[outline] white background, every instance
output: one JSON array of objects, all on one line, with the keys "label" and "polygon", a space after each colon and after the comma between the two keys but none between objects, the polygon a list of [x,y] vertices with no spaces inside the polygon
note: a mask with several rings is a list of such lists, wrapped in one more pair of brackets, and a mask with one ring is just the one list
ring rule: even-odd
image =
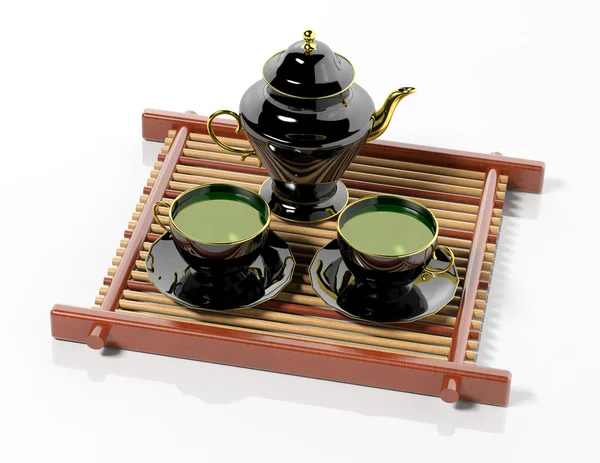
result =
[{"label": "white background", "polygon": [[[273,461],[427,461],[435,457],[444,461],[569,454],[574,459],[596,448],[599,407],[597,228],[598,146],[600,99],[598,3],[594,1],[394,1],[270,2],[249,1],[177,2],[2,2],[0,9],[0,149],[2,314],[0,320],[0,461],[180,461],[239,461],[243,459]],[[236,109],[244,90],[261,76],[261,66],[269,55],[291,44],[308,27],[316,29],[317,37],[354,62],[358,81],[379,104],[393,87],[414,86],[420,91],[401,103],[384,139],[536,159],[548,164],[543,195],[510,194],[489,301],[479,362],[513,371],[512,403],[506,408],[466,404],[452,406],[434,398],[128,352],[99,353],[81,345],[55,341],[50,337],[49,312],[54,302],[91,306],[161,145],[142,142],[140,117],[145,107],[210,114],[217,109]]]}]

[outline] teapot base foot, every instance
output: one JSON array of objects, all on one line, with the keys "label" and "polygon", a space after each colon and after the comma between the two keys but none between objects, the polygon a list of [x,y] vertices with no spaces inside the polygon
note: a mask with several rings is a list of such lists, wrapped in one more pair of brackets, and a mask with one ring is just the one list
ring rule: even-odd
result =
[{"label": "teapot base foot", "polygon": [[262,185],[260,189],[260,195],[265,199],[269,206],[272,214],[285,221],[300,223],[316,223],[324,221],[336,216],[347,205],[349,198],[348,190],[344,184],[340,181],[336,182],[336,190],[334,194],[329,196],[321,202],[312,202],[309,204],[301,204],[297,202],[292,202],[277,195],[274,189],[274,181],[269,177]]}]

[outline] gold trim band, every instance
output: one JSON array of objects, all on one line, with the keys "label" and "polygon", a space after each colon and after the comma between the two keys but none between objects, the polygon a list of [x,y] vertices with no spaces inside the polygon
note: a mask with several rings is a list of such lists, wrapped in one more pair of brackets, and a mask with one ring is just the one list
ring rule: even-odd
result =
[{"label": "gold trim band", "polygon": [[158,214],[158,207],[166,207],[170,209],[171,205],[169,205],[166,201],[162,200],[155,202],[152,210],[154,219],[158,225],[162,227],[165,231],[165,232],[169,232],[169,228],[164,225],[160,219],[160,218]]},{"label": "gold trim band", "polygon": [[253,148],[249,148],[249,149],[230,146],[219,140],[212,126],[212,123],[215,118],[221,115],[228,115],[232,117],[236,120],[237,124],[235,131],[236,134],[240,132],[242,128],[241,118],[239,114],[233,111],[227,110],[217,110],[207,120],[207,129],[212,140],[222,148],[228,151],[241,155],[241,160],[244,161],[249,156],[256,156],[258,159],[258,167],[262,167],[262,162]]},{"label": "gold trim band", "polygon": [[[343,181],[339,180],[335,182],[326,182],[320,184],[329,184],[338,183],[342,185],[346,194],[345,204],[340,210],[329,216],[325,218],[311,221],[304,221],[292,219],[280,216],[277,214],[271,211],[271,213],[280,219],[286,222],[292,223],[296,223],[305,225],[318,224],[329,220],[334,218],[340,214],[348,206],[349,198],[349,194],[348,189],[343,182]],[[259,195],[266,183],[270,181],[275,182],[270,176],[263,181],[259,190]],[[272,192],[272,195],[276,196],[275,193]],[[271,191],[273,188],[271,185]]]},{"label": "gold trim band", "polygon": [[438,269],[430,267],[427,265],[422,273],[421,277],[424,281],[428,275],[432,276],[434,278],[438,275],[448,272],[453,266],[455,261],[455,257],[451,249],[446,246],[442,245],[436,245],[433,251],[432,256],[434,260],[438,260],[436,254],[436,250],[442,250],[446,255],[449,259],[449,263],[446,268],[442,269]]},{"label": "gold trim band", "polygon": [[285,52],[287,50],[282,50],[268,58],[263,66],[262,73],[262,77],[267,86],[278,93],[288,97],[300,99],[311,100],[317,100],[330,98],[344,93],[346,91],[354,84],[356,77],[356,72],[354,67],[350,61],[342,55],[334,52],[335,55],[341,58],[347,62],[351,67],[353,72],[353,76],[352,80],[349,85],[340,91],[333,94],[319,97],[303,97],[289,94],[282,91],[271,85],[267,80],[264,75],[264,68],[267,63],[273,58],[278,55]]}]

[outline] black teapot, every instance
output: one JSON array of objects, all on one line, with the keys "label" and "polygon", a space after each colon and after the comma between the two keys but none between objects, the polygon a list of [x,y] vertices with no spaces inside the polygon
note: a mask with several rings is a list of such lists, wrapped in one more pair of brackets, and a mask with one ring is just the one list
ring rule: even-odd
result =
[{"label": "black teapot", "polygon": [[[340,178],[366,142],[380,136],[387,128],[397,104],[406,96],[416,91],[411,87],[398,88],[389,95],[381,108],[377,109],[368,93],[355,82],[355,72],[351,63],[344,57],[334,52],[324,43],[316,40],[314,30],[305,30],[302,39],[268,59],[263,68],[263,78],[248,89],[241,99],[239,113],[226,110],[215,111],[207,121],[208,132],[217,144],[228,151],[239,153],[243,158],[256,155],[271,177],[262,185],[260,193],[268,202],[272,213],[288,221],[315,222],[327,219],[339,213],[348,202],[348,193]],[[217,137],[212,127],[212,120],[221,115],[230,115],[238,121],[237,131],[244,130],[252,148],[246,149],[229,146]]]}]

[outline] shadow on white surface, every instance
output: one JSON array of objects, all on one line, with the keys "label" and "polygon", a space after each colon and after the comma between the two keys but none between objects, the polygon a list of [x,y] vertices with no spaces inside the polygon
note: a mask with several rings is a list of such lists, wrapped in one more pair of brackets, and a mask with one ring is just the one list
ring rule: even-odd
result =
[{"label": "shadow on white surface", "polygon": [[[480,365],[500,368],[496,363],[495,353],[498,342],[497,332],[507,323],[511,323],[510,316],[504,308],[504,294],[509,290],[507,283],[514,265],[513,254],[518,236],[518,225],[513,221],[503,219],[501,223],[495,258],[492,270],[490,287],[487,299],[479,349],[477,355],[477,363]],[[503,209],[503,216],[524,219],[537,219],[540,213],[543,194],[531,194],[511,191],[507,191]],[[511,404],[514,399],[514,390],[511,390]]]},{"label": "shadow on white surface", "polygon": [[91,350],[85,345],[52,339],[53,362],[56,366],[85,371],[92,382],[102,383],[107,376],[117,376],[174,385],[178,392],[208,404],[231,404],[249,398],[259,398],[338,410],[369,416],[376,416],[433,424],[441,435],[452,435],[458,428],[494,433],[504,433],[508,408],[460,402],[454,406],[444,403],[439,398],[301,377],[148,354],[106,348],[100,352]]},{"label": "shadow on white surface", "polygon": [[[496,346],[501,343],[497,335],[501,328],[513,323],[511,311],[506,310],[504,296],[511,289],[507,284],[514,269],[514,253],[519,237],[519,226],[517,221],[509,220],[502,220],[496,254],[492,272],[490,290],[488,294],[480,344],[477,356],[478,365],[501,368],[503,366],[497,364],[496,351]],[[539,218],[542,204],[543,194],[531,194],[511,191],[507,191],[503,211],[504,216],[513,218],[535,220]],[[517,388],[512,384],[509,407],[535,400],[535,395],[530,391]],[[544,192],[553,191],[558,191],[566,185],[561,179],[546,179]]]},{"label": "shadow on white surface", "polygon": [[[563,178],[551,177],[544,180],[543,194],[535,194],[519,192],[507,190],[503,209],[503,216],[534,220],[538,219],[540,214],[542,201],[545,194],[558,192],[564,189],[568,185]],[[503,234],[500,239],[504,239]]]},{"label": "shadow on white surface", "polygon": [[144,166],[153,167],[155,162],[157,162],[158,156],[162,149],[163,143],[144,140],[142,140],[142,162]]},{"label": "shadow on white surface", "polygon": [[564,190],[568,183],[564,178],[556,177],[548,177],[544,179],[543,194],[554,193],[559,191]]},{"label": "shadow on white surface", "polygon": [[534,220],[538,218],[541,210],[542,195],[519,192],[508,190],[505,196],[505,201],[503,211],[503,215],[507,217],[511,217]]},{"label": "shadow on white surface", "polygon": [[536,396],[531,391],[518,388],[515,388],[513,385],[511,392],[510,402],[509,406],[513,406],[524,403],[534,401]]},{"label": "shadow on white surface", "polygon": [[[515,240],[518,239],[517,232],[509,221],[503,220],[501,224],[499,239],[497,244],[496,255],[491,276],[491,282],[487,298],[480,343],[477,355],[477,364],[485,366],[501,368],[496,363],[495,351],[499,341],[497,334],[506,323],[512,323],[509,316],[504,308],[504,294],[508,289],[507,282],[513,265],[511,252],[514,248]],[[507,195],[505,206],[511,201],[516,210],[513,199]]]}]

